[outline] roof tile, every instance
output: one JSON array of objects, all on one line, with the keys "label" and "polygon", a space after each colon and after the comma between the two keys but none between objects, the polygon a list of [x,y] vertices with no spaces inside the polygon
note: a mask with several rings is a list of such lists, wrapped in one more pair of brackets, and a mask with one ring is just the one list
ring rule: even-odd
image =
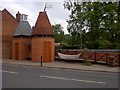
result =
[{"label": "roof tile", "polygon": [[50,22],[46,13],[47,12],[40,12],[38,17],[34,28],[33,27],[32,35],[54,35],[54,31],[53,33],[52,28]]},{"label": "roof tile", "polygon": [[13,34],[13,36],[18,36],[22,35],[27,36],[31,36],[32,31],[31,27],[28,22],[29,21],[20,21],[20,22],[17,28],[16,29],[16,30]]}]

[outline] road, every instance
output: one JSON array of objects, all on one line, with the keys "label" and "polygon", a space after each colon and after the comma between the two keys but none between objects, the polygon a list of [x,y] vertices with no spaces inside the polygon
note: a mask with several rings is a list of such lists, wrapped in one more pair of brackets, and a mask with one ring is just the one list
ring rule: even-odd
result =
[{"label": "road", "polygon": [[2,87],[5,88],[118,88],[118,73],[102,72],[89,71],[77,70],[64,69],[52,68],[39,67],[25,66],[16,65],[8,64],[3,64],[2,66],[2,70],[0,70],[1,73],[2,71]]}]

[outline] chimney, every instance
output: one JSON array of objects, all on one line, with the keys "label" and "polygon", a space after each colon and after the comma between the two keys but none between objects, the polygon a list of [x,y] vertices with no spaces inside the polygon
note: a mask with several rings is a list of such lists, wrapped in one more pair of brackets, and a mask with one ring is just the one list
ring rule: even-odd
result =
[{"label": "chimney", "polygon": [[23,14],[20,16],[20,21],[27,21],[27,16],[29,15]]},{"label": "chimney", "polygon": [[21,14],[20,14],[18,10],[18,13],[16,15],[16,19],[19,23],[20,21]]}]

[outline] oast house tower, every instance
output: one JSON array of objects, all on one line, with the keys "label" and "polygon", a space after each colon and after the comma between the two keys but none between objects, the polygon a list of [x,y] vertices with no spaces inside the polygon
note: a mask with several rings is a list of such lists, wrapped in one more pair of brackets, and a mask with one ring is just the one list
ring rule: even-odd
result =
[{"label": "oast house tower", "polygon": [[29,58],[30,58],[31,48],[31,39],[30,39],[32,31],[31,27],[28,22],[27,19],[27,15],[23,14],[18,16],[21,16],[16,18],[18,18],[18,20],[20,20],[15,32],[13,34],[12,49],[12,58],[16,60],[25,60]]},{"label": "oast house tower", "polygon": [[53,33],[52,28],[46,12],[45,11],[43,12],[39,12],[39,15],[36,22],[34,28],[33,26],[32,35],[32,48],[31,46],[32,50],[32,56],[31,54],[32,58],[32,61],[36,62],[40,62],[42,58],[43,63],[44,62],[50,62],[54,61],[54,31]]}]

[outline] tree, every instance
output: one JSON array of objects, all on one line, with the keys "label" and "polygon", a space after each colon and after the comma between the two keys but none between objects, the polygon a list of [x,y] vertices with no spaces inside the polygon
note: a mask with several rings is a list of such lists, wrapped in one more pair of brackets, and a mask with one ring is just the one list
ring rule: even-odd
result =
[{"label": "tree", "polygon": [[79,3],[80,2],[76,2],[68,1],[70,2],[65,2],[64,5],[64,7],[71,11],[70,19],[66,21],[68,22],[68,24],[67,28],[69,33],[71,34],[73,40],[73,44],[78,47],[79,45],[82,50],[82,14],[79,14],[80,11],[81,13],[82,8]]},{"label": "tree", "polygon": [[[115,2],[101,2],[103,1],[99,2],[85,2],[79,3],[81,2],[73,1],[69,0],[69,1],[64,3],[64,7],[68,9],[71,13],[69,20],[67,20],[68,24],[68,30],[71,35],[76,37],[79,36],[78,41],[82,42],[82,46],[89,48],[101,48],[108,49],[106,48],[116,49],[120,48],[120,47],[117,47],[120,45],[120,41],[117,40],[120,40],[120,31],[119,26],[120,14],[120,7],[119,3]],[[105,45],[106,44],[108,45]]]},{"label": "tree", "polygon": [[63,27],[62,28],[61,24],[54,24],[56,25],[52,25],[52,28],[55,34],[55,42],[57,43],[61,43],[62,42],[64,38],[64,34]]}]

